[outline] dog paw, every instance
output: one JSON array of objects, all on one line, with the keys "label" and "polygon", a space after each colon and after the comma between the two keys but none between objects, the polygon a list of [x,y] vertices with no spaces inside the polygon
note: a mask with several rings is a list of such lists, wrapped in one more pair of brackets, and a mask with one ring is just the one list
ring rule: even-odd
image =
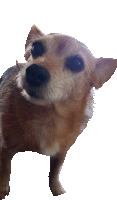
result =
[{"label": "dog paw", "polygon": [[2,186],[0,189],[0,200],[5,199],[5,196],[8,195],[9,195],[10,190],[10,186],[8,186],[4,188]]},{"label": "dog paw", "polygon": [[50,188],[53,195],[53,196],[57,196],[65,193],[66,192],[63,188],[60,182],[58,181],[56,182],[55,182],[51,184],[50,183]]}]

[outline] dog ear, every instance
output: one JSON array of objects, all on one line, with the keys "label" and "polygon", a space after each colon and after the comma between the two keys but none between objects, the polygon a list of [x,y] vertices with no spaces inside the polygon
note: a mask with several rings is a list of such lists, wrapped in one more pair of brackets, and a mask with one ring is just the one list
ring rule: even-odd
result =
[{"label": "dog ear", "polygon": [[117,67],[117,59],[107,58],[99,58],[97,59],[96,60],[96,64],[95,71],[93,73],[92,80],[93,86],[97,89],[101,87],[102,87],[102,86],[105,82],[109,80],[114,73]]},{"label": "dog ear", "polygon": [[24,56],[26,60],[27,61],[30,56],[30,50],[28,49],[28,45],[32,42],[37,38],[44,36],[44,33],[40,32],[42,31],[38,29],[36,25],[33,25],[31,28],[30,32],[29,33],[26,41],[25,48],[26,51]]}]

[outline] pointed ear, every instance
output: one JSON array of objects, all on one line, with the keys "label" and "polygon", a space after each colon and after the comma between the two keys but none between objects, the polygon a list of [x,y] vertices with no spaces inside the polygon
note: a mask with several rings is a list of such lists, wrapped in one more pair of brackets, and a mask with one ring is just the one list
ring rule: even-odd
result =
[{"label": "pointed ear", "polygon": [[[36,25],[34,25],[32,26],[27,38],[25,46],[25,52],[24,56],[27,62],[28,58],[29,60],[30,54],[30,50],[31,48],[29,44],[35,40],[36,39],[40,37],[44,36],[44,33],[40,32],[42,31],[38,29]],[[28,47],[29,45],[29,49]]]},{"label": "pointed ear", "polygon": [[117,67],[117,59],[107,58],[98,58],[97,60],[96,58],[96,62],[95,66],[96,64],[95,71],[93,73],[92,80],[93,86],[97,89],[101,87],[105,82],[109,80],[114,73]]}]

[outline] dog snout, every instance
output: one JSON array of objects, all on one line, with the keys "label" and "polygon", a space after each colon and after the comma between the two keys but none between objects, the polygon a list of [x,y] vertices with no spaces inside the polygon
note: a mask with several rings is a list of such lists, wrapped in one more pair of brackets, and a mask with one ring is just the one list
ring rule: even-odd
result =
[{"label": "dog snout", "polygon": [[48,82],[50,78],[50,75],[47,69],[41,66],[34,64],[30,65],[26,70],[26,79],[28,83],[32,86],[40,86]]}]

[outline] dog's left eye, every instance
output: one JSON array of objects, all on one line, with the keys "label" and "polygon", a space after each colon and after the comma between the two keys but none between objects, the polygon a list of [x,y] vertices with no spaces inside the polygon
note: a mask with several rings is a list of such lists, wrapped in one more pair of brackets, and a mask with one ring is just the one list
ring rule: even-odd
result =
[{"label": "dog's left eye", "polygon": [[84,63],[81,57],[77,56],[74,56],[67,58],[66,62],[66,66],[72,71],[75,72],[79,72],[83,70],[84,68]]},{"label": "dog's left eye", "polygon": [[34,58],[39,57],[37,56],[41,56],[45,53],[45,49],[42,43],[37,41],[38,42],[34,42],[32,46],[31,53]]}]

